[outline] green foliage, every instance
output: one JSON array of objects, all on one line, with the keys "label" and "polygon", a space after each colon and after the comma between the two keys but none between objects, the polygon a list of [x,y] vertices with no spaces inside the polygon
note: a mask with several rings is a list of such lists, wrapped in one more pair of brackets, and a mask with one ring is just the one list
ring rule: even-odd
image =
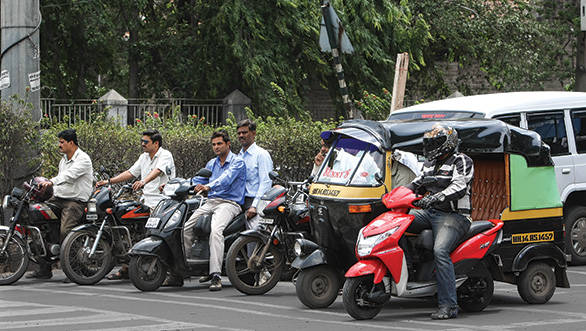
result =
[{"label": "green foliage", "polygon": [[8,101],[1,101],[0,107],[0,196],[8,193],[12,186],[21,183],[16,183],[11,179],[27,175],[27,171],[33,170],[40,161],[38,157],[35,153],[35,145],[38,138],[38,133],[36,125],[31,119],[31,113],[32,105],[28,104],[16,99],[11,99]]},{"label": "green foliage", "polygon": [[360,110],[365,118],[365,119],[376,120],[382,120],[386,119],[389,115],[391,106],[392,98],[391,94],[385,87],[381,91],[383,96],[378,96],[365,90],[362,94],[362,98],[354,101],[356,108]]}]

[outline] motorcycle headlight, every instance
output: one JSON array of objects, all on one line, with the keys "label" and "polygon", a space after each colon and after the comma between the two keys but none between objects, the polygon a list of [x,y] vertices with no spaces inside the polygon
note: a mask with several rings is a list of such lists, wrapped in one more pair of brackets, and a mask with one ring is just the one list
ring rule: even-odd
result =
[{"label": "motorcycle headlight", "polygon": [[97,199],[93,198],[89,200],[87,204],[87,213],[97,213],[96,202],[96,200]]},{"label": "motorcycle headlight", "polygon": [[165,230],[176,227],[176,225],[180,222],[181,222],[182,217],[182,213],[180,209],[177,209],[172,215],[165,225],[164,227],[164,231]]},{"label": "motorcycle headlight", "polygon": [[360,231],[357,243],[357,252],[359,256],[364,256],[369,255],[374,247],[397,231],[399,227],[399,225],[387,231],[377,235],[370,236],[365,238],[363,234],[362,230]]}]

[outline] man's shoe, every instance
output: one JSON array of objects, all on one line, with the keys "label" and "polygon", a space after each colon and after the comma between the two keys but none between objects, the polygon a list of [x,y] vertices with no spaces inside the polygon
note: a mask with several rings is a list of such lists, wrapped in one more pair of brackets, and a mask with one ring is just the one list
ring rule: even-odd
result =
[{"label": "man's shoe", "polygon": [[221,278],[220,276],[216,275],[212,278],[211,283],[210,287],[209,285],[209,290],[212,291],[219,291],[222,289]]},{"label": "man's shoe", "polygon": [[199,279],[199,283],[204,283],[210,281],[215,276],[212,274],[208,274],[210,275],[201,276]]},{"label": "man's shoe", "polygon": [[182,277],[177,275],[169,274],[161,286],[166,287],[181,287],[184,285],[184,281]]},{"label": "man's shoe", "polygon": [[431,314],[431,318],[435,320],[448,319],[456,318],[458,314],[458,308],[457,306],[453,307],[445,306],[441,306],[443,307],[439,307],[437,311]]},{"label": "man's shoe", "polygon": [[48,279],[52,278],[53,275],[51,271],[34,271],[27,273],[25,276],[25,278],[32,279]]}]

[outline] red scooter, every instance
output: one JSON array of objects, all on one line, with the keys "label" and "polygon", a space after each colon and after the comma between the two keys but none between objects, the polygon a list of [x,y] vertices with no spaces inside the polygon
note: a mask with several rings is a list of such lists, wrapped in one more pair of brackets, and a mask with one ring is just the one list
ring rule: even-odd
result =
[{"label": "red scooter", "polygon": [[[383,196],[383,204],[391,210],[380,215],[359,231],[355,252],[358,260],[345,274],[346,279],[343,288],[343,302],[346,310],[355,320],[370,319],[376,316],[391,296],[412,298],[429,297],[436,295],[437,287],[434,272],[433,249],[433,235],[431,230],[424,230],[418,236],[406,232],[415,216],[407,214],[409,208],[414,208],[413,202],[422,198],[405,187],[398,187]],[[503,222],[500,220],[474,221],[468,231],[451,255],[455,270],[458,293],[458,304],[462,310],[469,312],[477,312],[482,310],[490,303],[494,288],[493,278],[491,272],[498,272],[499,263],[490,253],[498,247],[502,239]]]}]

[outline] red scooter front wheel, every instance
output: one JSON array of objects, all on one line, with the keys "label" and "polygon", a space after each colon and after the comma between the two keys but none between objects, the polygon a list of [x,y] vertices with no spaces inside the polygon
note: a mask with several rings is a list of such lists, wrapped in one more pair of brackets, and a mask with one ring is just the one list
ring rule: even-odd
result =
[{"label": "red scooter front wheel", "polygon": [[372,275],[348,278],[347,278],[343,287],[343,303],[346,310],[353,318],[359,320],[372,319],[380,312],[384,304],[385,303],[377,303],[369,301],[367,297],[370,293],[376,292],[376,287],[373,292],[373,287],[382,286],[382,284],[374,284]]}]

